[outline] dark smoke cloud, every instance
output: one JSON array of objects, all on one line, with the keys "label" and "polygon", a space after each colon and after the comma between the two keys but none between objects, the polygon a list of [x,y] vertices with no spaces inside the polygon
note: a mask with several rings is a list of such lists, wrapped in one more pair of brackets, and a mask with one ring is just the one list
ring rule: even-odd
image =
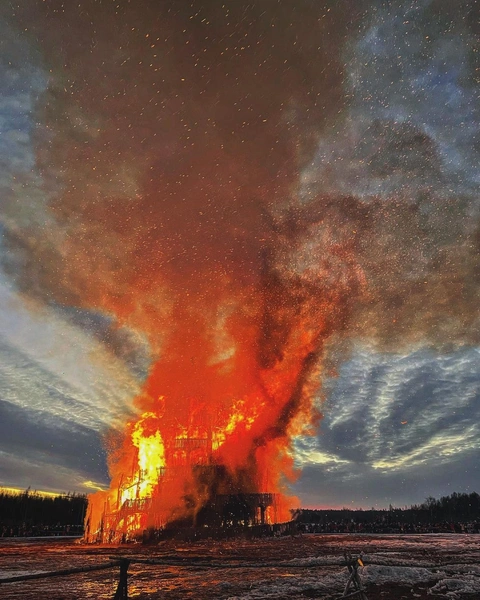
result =
[{"label": "dark smoke cloud", "polygon": [[[23,2],[6,16],[25,30],[32,47],[38,48],[50,82],[36,107],[36,164],[49,197],[48,208],[33,206],[10,217],[5,233],[10,252],[6,267],[25,293],[42,300],[114,313],[122,323],[147,332],[155,346],[177,316],[188,312],[186,338],[231,298],[247,320],[252,316],[259,322],[258,364],[265,370],[282,361],[296,327],[302,323],[317,334],[316,352],[323,353],[323,340],[336,333],[372,339],[389,349],[412,343],[444,346],[479,342],[477,297],[479,284],[478,173],[478,99],[475,84],[475,2],[460,2],[453,13],[446,2],[214,2]],[[195,352],[195,332],[187,351]]]},{"label": "dark smoke cloud", "polygon": [[[469,1],[458,3],[453,11],[445,2],[417,2],[373,3],[360,36],[350,42],[346,53],[348,106],[340,119],[331,125],[327,134],[320,135],[316,156],[311,165],[303,171],[302,192],[306,208],[322,191],[339,202],[339,194],[355,196],[368,213],[369,227],[360,237],[357,259],[365,275],[368,291],[367,302],[357,302],[352,321],[353,331],[361,338],[374,339],[381,347],[396,350],[412,345],[433,344],[443,349],[480,341],[477,300],[479,285],[479,162],[478,37],[475,33],[479,6]],[[343,231],[356,223],[339,219]]]},{"label": "dark smoke cloud", "polygon": [[203,278],[226,270],[248,280],[259,272],[260,252],[271,234],[267,213],[269,205],[287,201],[300,165],[300,159],[341,99],[342,66],[338,50],[348,31],[340,15],[355,3],[320,7],[311,3],[254,4],[205,2],[188,4],[148,2],[137,4],[84,2],[66,7],[60,2],[24,2],[15,14],[44,54],[44,63],[51,73],[50,85],[38,106],[37,165],[47,180],[54,178],[61,189],[50,205],[58,232],[11,235],[11,246],[19,248],[24,264],[22,286],[43,297],[53,294],[60,302],[103,306],[104,300],[118,304],[119,295],[127,313],[136,310],[129,286],[156,295],[163,280],[170,277],[185,286],[199,272]]}]

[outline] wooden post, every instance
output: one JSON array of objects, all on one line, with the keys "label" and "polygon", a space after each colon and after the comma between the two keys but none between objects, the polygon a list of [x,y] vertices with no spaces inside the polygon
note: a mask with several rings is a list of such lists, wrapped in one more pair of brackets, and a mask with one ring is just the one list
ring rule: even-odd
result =
[{"label": "wooden post", "polygon": [[115,593],[114,600],[128,600],[128,568],[131,560],[124,558],[120,559],[120,576],[118,585]]},{"label": "wooden post", "polygon": [[[356,597],[362,600],[368,600],[363,588],[358,572],[358,566],[362,564],[359,559],[353,559],[350,552],[345,551],[344,554],[346,564],[350,575],[344,590],[342,598],[352,598]],[[350,591],[352,587],[354,591]]]}]

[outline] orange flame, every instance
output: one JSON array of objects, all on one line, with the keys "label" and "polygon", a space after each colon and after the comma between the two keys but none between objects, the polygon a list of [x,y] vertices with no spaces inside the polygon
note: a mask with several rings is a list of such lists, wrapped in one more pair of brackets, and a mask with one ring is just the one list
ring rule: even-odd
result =
[{"label": "orange flame", "polygon": [[324,341],[330,334],[329,320],[341,307],[341,297],[310,297],[295,312],[287,307],[290,330],[281,344],[277,342],[270,351],[265,352],[265,343],[258,347],[260,313],[250,306],[241,317],[236,312],[224,320],[224,330],[220,344],[217,336],[209,336],[203,319],[193,320],[188,311],[178,313],[177,336],[184,336],[181,344],[175,334],[166,342],[162,357],[153,365],[142,395],[135,400],[141,412],[137,421],[126,426],[120,450],[111,456],[110,467],[112,481],[110,490],[91,495],[90,539],[114,540],[137,535],[147,527],[159,528],[172,521],[186,518],[195,523],[198,515],[215,497],[231,494],[278,493],[275,509],[267,506],[264,517],[272,522],[288,520],[294,500],[285,495],[285,481],[295,477],[291,447],[292,436],[305,430],[316,418],[314,399],[320,376],[319,367]]}]

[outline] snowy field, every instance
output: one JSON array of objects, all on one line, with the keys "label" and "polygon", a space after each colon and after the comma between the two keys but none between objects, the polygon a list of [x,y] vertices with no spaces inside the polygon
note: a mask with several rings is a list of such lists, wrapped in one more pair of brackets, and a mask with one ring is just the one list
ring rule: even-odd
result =
[{"label": "snowy field", "polygon": [[[149,558],[163,561],[162,565],[148,565],[132,562],[129,569],[129,597],[141,600],[151,599],[244,600],[325,598],[332,599],[341,597],[348,575],[346,568],[340,565],[345,550],[362,557],[365,567],[359,570],[369,600],[411,599],[430,600],[437,598],[480,600],[480,535],[471,534],[381,535],[311,535],[289,538],[272,538],[253,541],[204,541],[186,545],[179,542],[164,542],[157,546],[128,545],[119,547],[83,545],[67,540],[17,540],[0,539],[0,578],[31,573],[73,568],[108,562],[110,557],[126,556],[133,560]],[[38,599],[55,600],[112,599],[118,580],[118,567],[107,571],[99,571],[63,577],[0,585],[0,598],[29,600]]]}]

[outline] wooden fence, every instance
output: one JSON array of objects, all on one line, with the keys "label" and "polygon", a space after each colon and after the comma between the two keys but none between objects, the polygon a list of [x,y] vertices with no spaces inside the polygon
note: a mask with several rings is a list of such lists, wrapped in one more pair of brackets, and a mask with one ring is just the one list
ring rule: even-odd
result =
[{"label": "wooden fence", "polygon": [[[178,561],[154,559],[111,557],[111,561],[100,564],[54,571],[15,576],[0,579],[0,585],[5,584],[47,578],[68,576],[76,574],[111,569],[119,566],[119,581],[114,595],[113,600],[128,600],[128,570],[131,563],[139,563],[147,565],[178,566],[189,566],[183,561]],[[360,558],[353,558],[347,551],[344,555],[344,560],[335,564],[348,568],[349,577],[341,598],[350,598],[360,600],[368,600],[358,574],[358,567],[363,564]],[[204,566],[211,569],[226,568],[254,568],[279,567],[279,563],[242,563],[230,564],[205,562]],[[281,566],[304,568],[306,566],[297,563],[289,563]],[[323,566],[331,566],[332,562],[326,562]],[[201,563],[195,561],[196,569]],[[315,566],[322,566],[319,562]]]}]

